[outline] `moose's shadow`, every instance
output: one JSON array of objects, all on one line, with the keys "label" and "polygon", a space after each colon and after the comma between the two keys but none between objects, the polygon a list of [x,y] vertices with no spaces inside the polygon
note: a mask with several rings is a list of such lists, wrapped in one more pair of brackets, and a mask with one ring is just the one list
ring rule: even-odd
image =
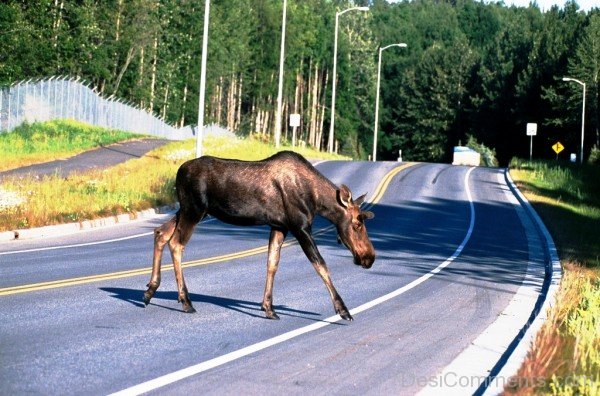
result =
[{"label": "moose's shadow", "polygon": [[[261,302],[257,302],[193,293],[189,293],[190,298],[197,308],[201,304],[210,304],[227,309],[253,317],[260,318],[265,318],[262,313]],[[112,297],[128,302],[140,308],[145,308],[143,301],[144,291],[135,289],[108,287],[101,287],[100,290],[110,293]],[[320,316],[319,313],[294,309],[288,307],[284,305],[274,305],[275,311],[280,315],[293,317],[297,317],[314,321],[321,321],[314,316]],[[183,310],[155,303],[158,300],[168,300],[177,301],[179,294],[175,291],[156,291],[150,304],[151,305],[178,312],[183,312]]]}]

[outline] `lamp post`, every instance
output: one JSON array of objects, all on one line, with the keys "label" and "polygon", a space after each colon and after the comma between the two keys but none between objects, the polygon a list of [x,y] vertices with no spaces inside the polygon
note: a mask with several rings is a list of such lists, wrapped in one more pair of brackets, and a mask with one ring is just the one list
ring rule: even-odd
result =
[{"label": "lamp post", "polygon": [[280,148],[281,132],[282,104],[283,77],[284,71],[284,57],[285,43],[286,21],[286,16],[287,0],[283,0],[283,12],[280,53],[279,85],[278,87],[277,106],[277,110],[275,132],[275,144],[276,148]]},{"label": "lamp post", "polygon": [[362,11],[369,11],[369,7],[353,7],[336,13],[335,22],[334,46],[333,65],[332,93],[331,116],[329,137],[328,138],[328,152],[332,153],[333,151],[334,134],[335,112],[336,85],[337,79],[337,50],[338,36],[339,20],[339,16],[345,13],[353,10]]},{"label": "lamp post", "polygon": [[391,44],[379,49],[378,65],[377,82],[376,94],[375,117],[374,131],[373,146],[373,153],[372,157],[374,162],[376,161],[377,145],[378,120],[379,110],[379,101],[381,69],[382,52],[387,49],[391,47],[397,47],[404,48],[408,45],[404,43],[398,43],[396,44]]},{"label": "lamp post", "polygon": [[586,86],[586,84],[576,79],[567,77],[563,77],[562,81],[571,82],[575,82],[579,84],[583,87],[583,99],[582,110],[581,133],[581,138],[580,159],[580,163],[583,164],[584,142],[584,130],[585,108]]},{"label": "lamp post", "polygon": [[196,157],[200,157],[202,154],[202,144],[204,128],[204,106],[205,98],[206,76],[207,51],[209,19],[210,0],[205,0],[204,23],[202,52],[200,84],[198,118],[198,128],[196,144]]}]

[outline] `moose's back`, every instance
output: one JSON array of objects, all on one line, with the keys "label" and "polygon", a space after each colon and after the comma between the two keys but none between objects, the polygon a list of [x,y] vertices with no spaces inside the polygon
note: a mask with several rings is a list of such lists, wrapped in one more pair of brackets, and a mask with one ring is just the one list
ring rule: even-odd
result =
[{"label": "moose's back", "polygon": [[184,163],[178,171],[176,181],[177,194],[182,210],[188,213],[194,213],[202,217],[204,212],[226,222],[239,225],[269,225],[289,228],[290,221],[295,221],[294,217],[301,215],[313,217],[316,210],[318,194],[327,186],[335,187],[316,170],[311,164],[298,154],[291,152],[281,152],[261,161],[241,161],[204,156]]}]

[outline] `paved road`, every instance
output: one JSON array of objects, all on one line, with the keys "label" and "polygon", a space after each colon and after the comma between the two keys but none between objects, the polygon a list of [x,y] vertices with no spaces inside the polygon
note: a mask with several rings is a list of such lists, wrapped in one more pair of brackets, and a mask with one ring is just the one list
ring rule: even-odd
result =
[{"label": "paved road", "polygon": [[[163,394],[308,394],[413,394],[423,387],[425,381],[441,371],[499,316],[522,283],[529,259],[528,237],[513,204],[508,202],[500,170],[476,168],[467,176],[468,168],[437,164],[418,164],[402,171],[392,179],[379,203],[372,208],[376,216],[367,226],[378,256],[373,268],[367,271],[353,265],[350,253],[336,243],[335,232],[326,232],[316,239],[337,288],[349,308],[363,307],[377,298],[401,290],[397,296],[354,315],[356,321],[328,323],[334,313],[326,289],[296,243],[284,248],[275,283],[274,302],[281,321],[265,320],[259,307],[264,286],[266,253],[249,254],[204,265],[200,261],[267,245],[268,229],[232,227],[213,220],[200,224],[185,252],[185,276],[197,314],[182,314],[171,270],[164,273],[162,286],[146,309],[141,301],[149,275],[152,245],[151,231],[163,218],[53,239],[0,244],[0,394],[98,394],[116,392],[186,368],[222,360],[296,331],[296,337],[191,376],[185,376],[153,392]],[[317,167],[334,182],[348,184],[355,194],[374,190],[396,163],[324,162]],[[469,180],[475,216],[471,230],[472,213],[464,180]],[[71,279],[59,288],[47,282],[63,279]],[[465,240],[464,248],[454,260],[447,262]],[[316,231],[328,225],[321,219],[313,226]],[[113,274],[96,280],[84,277],[99,274]],[[434,275],[416,283],[412,282],[434,271]],[[22,291],[10,288],[29,284]],[[306,333],[307,326],[317,326]]]},{"label": "paved road", "polygon": [[169,143],[169,140],[159,139],[142,139],[114,144],[87,151],[66,159],[51,161],[45,163],[37,164],[6,171],[0,173],[0,180],[6,177],[23,177],[29,175],[42,176],[55,174],[65,177],[74,172],[88,171],[94,169],[101,169],[116,165],[131,159],[140,157],[154,149]]}]

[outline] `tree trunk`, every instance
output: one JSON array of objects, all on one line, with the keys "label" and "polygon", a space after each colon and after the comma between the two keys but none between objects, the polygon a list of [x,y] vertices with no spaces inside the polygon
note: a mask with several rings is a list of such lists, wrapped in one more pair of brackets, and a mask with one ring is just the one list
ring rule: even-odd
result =
[{"label": "tree trunk", "polygon": [[167,119],[166,118],[168,107],[169,90],[170,86],[169,83],[167,83],[165,89],[164,99],[163,104],[162,115],[163,120]]},{"label": "tree trunk", "polygon": [[55,16],[53,23],[54,36],[53,45],[56,48],[58,44],[58,31],[59,31],[62,19],[62,12],[64,8],[64,0],[58,1],[60,0],[55,0],[54,2],[54,6],[56,11]]},{"label": "tree trunk", "polygon": [[241,123],[242,102],[242,95],[243,77],[244,76],[240,75],[240,80],[239,85],[238,96],[237,94],[238,99],[237,103],[236,120],[234,130],[234,131],[238,131],[239,128]]},{"label": "tree trunk", "polygon": [[185,115],[187,100],[188,92],[188,88],[187,79],[183,89],[183,93],[182,104],[181,115],[179,125],[180,128],[184,126],[185,124]]},{"label": "tree trunk", "polygon": [[153,45],[153,56],[151,72],[151,79],[150,96],[149,111],[153,113],[154,107],[155,96],[156,88],[157,63],[158,53],[158,33],[155,34]]},{"label": "tree trunk", "polygon": [[[300,69],[297,74],[296,79],[296,86],[294,98],[294,104],[293,113],[296,114],[298,113],[298,108],[299,103],[298,102],[300,97],[301,83],[302,76],[301,75],[302,70]],[[295,147],[297,142],[298,132],[298,128],[295,126],[291,128],[293,128],[292,137],[292,146]]]},{"label": "tree trunk", "polygon": [[[325,106],[321,104],[321,108],[320,119],[318,122],[317,139],[317,143],[315,147],[319,150],[321,150],[322,139],[323,133],[323,129],[325,114]],[[329,73],[327,69],[325,76],[325,82],[321,90],[323,92],[324,92],[327,86],[329,75]]]},{"label": "tree trunk", "polygon": [[303,70],[304,72],[304,57],[302,57],[298,74],[298,83],[300,87],[299,90],[299,108],[295,109],[295,113],[300,114],[300,124],[298,128],[298,133],[299,139],[305,140],[304,125],[305,125],[304,120],[304,94],[305,88]]},{"label": "tree trunk", "polygon": [[223,78],[222,75],[219,79],[218,91],[217,108],[217,115],[216,119],[218,125],[221,125],[222,110],[222,106],[223,98],[222,99],[223,93],[223,89],[224,81],[223,83]]},{"label": "tree trunk", "polygon": [[227,129],[232,130],[234,129],[235,114],[236,106],[236,90],[237,92],[236,81],[237,79],[235,74],[231,74],[230,81],[228,92],[227,105]]},{"label": "tree trunk", "polygon": [[136,48],[133,46],[131,46],[128,51],[126,57],[125,61],[117,77],[117,81],[116,81],[114,90],[113,91],[113,95],[116,95],[117,92],[124,74],[133,59]]}]

